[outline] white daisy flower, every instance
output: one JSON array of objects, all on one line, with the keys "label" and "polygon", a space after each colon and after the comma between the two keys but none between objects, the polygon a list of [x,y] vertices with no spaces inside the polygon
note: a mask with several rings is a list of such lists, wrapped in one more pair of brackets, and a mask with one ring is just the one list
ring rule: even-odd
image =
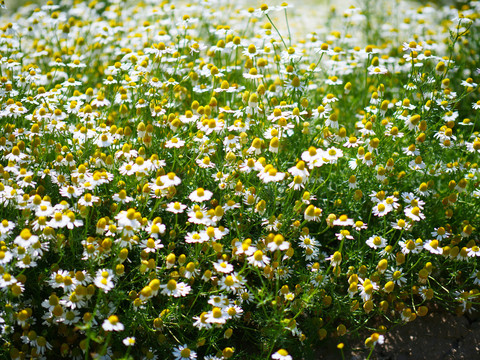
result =
[{"label": "white daisy flower", "polygon": [[202,202],[210,200],[212,198],[213,194],[212,192],[208,190],[204,190],[203,188],[198,188],[198,189],[194,191],[189,195],[189,199],[194,202]]},{"label": "white daisy flower", "polygon": [[187,295],[188,295],[192,288],[185,283],[183,282],[177,282],[176,280],[172,279],[170,280],[169,280],[167,284],[164,284],[160,285],[161,291],[161,293],[168,296],[179,297],[183,297]]},{"label": "white daisy flower", "polygon": [[105,331],[123,331],[125,326],[121,323],[116,315],[111,315],[103,322],[102,327]]},{"label": "white daisy flower", "polygon": [[370,247],[374,249],[382,248],[386,247],[387,243],[387,240],[384,238],[380,236],[376,235],[372,235],[371,237],[366,240],[366,244]]}]

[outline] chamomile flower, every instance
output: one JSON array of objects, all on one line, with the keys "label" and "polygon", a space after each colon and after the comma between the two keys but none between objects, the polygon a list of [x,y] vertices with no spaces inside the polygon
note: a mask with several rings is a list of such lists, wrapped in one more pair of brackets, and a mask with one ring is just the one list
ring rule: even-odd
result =
[{"label": "chamomile flower", "polygon": [[391,211],[394,209],[385,202],[386,201],[382,201],[378,203],[372,208],[372,212],[375,216],[382,217],[386,215]]},{"label": "chamomile flower", "polygon": [[321,210],[323,209],[318,208],[311,204],[305,209],[304,216],[305,220],[310,221],[320,221],[320,217],[323,211]]},{"label": "chamomile flower", "polygon": [[160,177],[161,182],[165,185],[163,186],[166,187],[177,186],[181,184],[181,180],[174,172],[170,172],[166,175],[164,175]]},{"label": "chamomile flower", "polygon": [[233,273],[227,274],[219,280],[220,289],[226,291],[234,293],[236,293],[244,289],[244,283],[243,279],[238,273],[234,272]]},{"label": "chamomile flower", "polygon": [[263,75],[258,73],[258,72],[257,68],[253,67],[246,73],[243,73],[243,76],[245,79],[254,80],[263,78]]},{"label": "chamomile flower", "polygon": [[122,341],[125,346],[134,346],[136,342],[136,341],[135,337],[127,337],[122,340]]},{"label": "chamomile flower", "polygon": [[474,246],[468,249],[467,256],[470,257],[480,257],[480,247],[476,245],[474,245]]},{"label": "chamomile flower", "polygon": [[408,255],[406,254],[412,253],[416,254],[420,252],[423,248],[423,241],[419,240],[415,241],[410,239],[405,241],[403,240],[399,241],[399,245],[403,254]]},{"label": "chamomile flower", "polygon": [[346,214],[340,216],[340,217],[333,221],[333,225],[336,226],[354,226],[354,220],[347,217],[349,216],[345,215]]},{"label": "chamomile flower", "polygon": [[370,247],[374,249],[385,248],[387,245],[387,240],[384,238],[380,236],[376,235],[373,235],[366,240],[366,244]]},{"label": "chamomile flower", "polygon": [[233,265],[221,259],[213,263],[215,270],[220,273],[224,273],[226,274],[231,273],[234,269]]},{"label": "chamomile flower", "polygon": [[383,75],[388,73],[388,69],[384,66],[380,65],[374,66],[372,65],[367,68],[369,76],[370,75]]},{"label": "chamomile flower", "polygon": [[124,325],[120,322],[118,317],[115,315],[111,315],[103,322],[102,327],[105,331],[123,331],[124,329]]},{"label": "chamomile flower", "polygon": [[64,197],[71,198],[77,198],[82,195],[84,189],[73,186],[63,186],[65,187],[61,187],[59,191],[62,196]]},{"label": "chamomile flower", "polygon": [[256,250],[253,254],[253,255],[247,258],[248,262],[253,265],[257,267],[263,268],[270,263],[270,258],[265,255],[262,250]]},{"label": "chamomile flower", "polygon": [[161,290],[161,294],[169,296],[178,297],[182,297],[186,296],[190,293],[191,289],[191,287],[185,283],[183,282],[177,282],[176,280],[172,279],[170,280],[169,280],[167,284],[164,284],[160,285]]},{"label": "chamomile flower", "polygon": [[353,240],[354,238],[347,229],[343,229],[339,231],[341,232],[335,234],[335,235],[339,241],[341,241],[345,239]]},{"label": "chamomile flower", "polygon": [[185,237],[185,242],[188,243],[203,243],[208,241],[209,240],[209,236],[207,235],[206,231],[195,231],[193,232],[189,232]]},{"label": "chamomile flower", "polygon": [[144,240],[139,244],[140,248],[144,251],[148,253],[154,253],[159,249],[163,248],[164,246],[159,239],[156,239],[151,238]]},{"label": "chamomile flower", "polygon": [[172,355],[174,356],[175,360],[189,360],[196,359],[197,355],[195,351],[191,350],[187,345],[188,344],[184,344],[174,348]]},{"label": "chamomile flower", "polygon": [[91,207],[95,206],[94,205],[99,203],[100,198],[97,196],[95,196],[90,193],[86,193],[85,195],[78,200],[78,204],[82,206]]},{"label": "chamomile flower", "polygon": [[405,208],[404,212],[407,217],[414,221],[420,221],[424,219],[425,219],[425,215],[421,212],[421,209],[417,206],[413,207],[411,207]]},{"label": "chamomile flower", "polygon": [[194,191],[189,195],[189,199],[192,201],[197,202],[202,202],[210,200],[213,195],[213,193],[212,192],[208,190],[204,190],[203,188],[198,188],[198,189]]},{"label": "chamomile flower", "polygon": [[437,254],[440,255],[443,253],[443,249],[440,245],[438,240],[434,239],[436,240],[430,240],[425,243],[423,247],[423,248],[427,250],[433,254]]},{"label": "chamomile flower", "polygon": [[173,137],[173,138],[166,142],[165,145],[166,148],[180,148],[184,146],[185,145],[185,141],[177,138],[175,137]]},{"label": "chamomile flower", "polygon": [[280,349],[273,354],[272,354],[271,358],[275,360],[291,360],[293,359],[291,355],[284,349]]},{"label": "chamomile flower", "polygon": [[275,235],[272,241],[267,244],[268,249],[273,252],[274,251],[278,250],[283,251],[287,250],[291,247],[289,242],[285,240],[284,236],[280,234],[276,234],[278,235]]},{"label": "chamomile flower", "polygon": [[96,286],[106,293],[113,289],[115,285],[113,281],[114,279],[114,275],[112,270],[108,269],[99,269],[96,273],[96,278],[95,276],[94,282],[95,286]]},{"label": "chamomile flower", "polygon": [[205,321],[206,323],[215,324],[225,324],[230,317],[228,313],[221,308],[219,307],[214,307],[213,309],[206,314],[205,315]]},{"label": "chamomile flower", "polygon": [[188,212],[188,221],[195,224],[202,224],[208,226],[212,224],[213,222],[209,214],[203,209],[197,205],[192,208],[192,210]]},{"label": "chamomile flower", "polygon": [[352,136],[348,138],[348,142],[347,140],[343,145],[344,147],[351,148],[355,148],[359,146],[364,143],[362,140],[354,136]]},{"label": "chamomile flower", "polygon": [[177,214],[183,213],[184,211],[187,207],[187,205],[182,204],[178,202],[172,202],[168,204],[166,210],[167,211]]},{"label": "chamomile flower", "polygon": [[14,229],[16,225],[15,222],[4,219],[0,223],[0,240],[5,238],[7,234],[8,234]]},{"label": "chamomile flower", "polygon": [[401,230],[408,231],[412,227],[412,223],[410,222],[406,222],[405,219],[399,219],[399,220],[395,222],[391,222],[392,229],[393,228],[397,230]]},{"label": "chamomile flower", "polygon": [[355,221],[354,228],[356,231],[360,231],[368,228],[367,224],[360,220],[356,220],[358,221]]},{"label": "chamomile flower", "polygon": [[120,174],[130,176],[135,174],[136,170],[135,163],[133,162],[127,162],[129,163],[124,163],[120,166],[119,171]]},{"label": "chamomile flower", "polygon": [[435,238],[440,241],[447,238],[452,234],[443,227],[437,227],[432,233],[431,231],[431,236]]},{"label": "chamomile flower", "polygon": [[400,268],[392,268],[386,270],[385,275],[386,279],[392,282],[401,287],[402,286],[407,282],[407,280],[403,273],[403,270]]},{"label": "chamomile flower", "polygon": [[38,242],[39,237],[37,235],[33,235],[27,227],[20,232],[20,234],[15,238],[14,243],[17,245],[27,249],[28,248]]},{"label": "chamomile flower", "polygon": [[125,190],[123,189],[116,193],[112,196],[112,199],[118,203],[126,204],[132,201],[133,201],[133,197],[128,196]]},{"label": "chamomile flower", "polygon": [[9,286],[13,285],[17,283],[17,279],[15,277],[8,273],[4,273],[0,278],[0,288],[5,288]]},{"label": "chamomile flower", "polygon": [[277,182],[278,182],[284,179],[286,173],[280,172],[271,165],[267,165],[263,170],[263,171],[258,174],[258,176],[264,183]]}]

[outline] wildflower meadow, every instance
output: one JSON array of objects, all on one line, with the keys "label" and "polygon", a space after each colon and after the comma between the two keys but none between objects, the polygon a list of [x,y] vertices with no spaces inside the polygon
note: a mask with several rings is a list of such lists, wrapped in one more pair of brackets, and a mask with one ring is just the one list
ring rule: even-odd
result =
[{"label": "wildflower meadow", "polygon": [[263,4],[230,0],[100,1],[60,0],[23,5],[13,12],[0,8],[0,357],[15,359],[314,359],[327,342],[342,345],[348,335],[363,335],[366,359],[392,326],[416,320],[435,308],[460,314],[480,309],[480,187],[479,82],[480,78],[480,1],[470,1],[458,6],[422,5],[404,1],[359,1],[350,6],[327,7],[322,21],[309,23],[293,4]]}]

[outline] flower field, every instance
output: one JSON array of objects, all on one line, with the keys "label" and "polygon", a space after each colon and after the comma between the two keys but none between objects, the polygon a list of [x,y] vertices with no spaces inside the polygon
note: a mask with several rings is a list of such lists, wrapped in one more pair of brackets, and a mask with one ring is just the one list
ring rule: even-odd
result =
[{"label": "flower field", "polygon": [[[64,0],[20,7],[14,14],[1,9],[0,69],[0,357],[15,359],[312,359],[326,342],[338,343],[339,355],[347,335],[365,334],[365,357],[369,357],[390,327],[425,316],[435,305],[461,315],[480,306],[480,172],[479,97],[480,1],[457,7],[422,6],[402,1],[380,1],[330,9],[321,25],[306,26],[301,15],[290,4],[251,6],[243,2],[223,0],[162,1],[88,1]],[[294,34],[295,24],[303,24],[309,31]]]}]

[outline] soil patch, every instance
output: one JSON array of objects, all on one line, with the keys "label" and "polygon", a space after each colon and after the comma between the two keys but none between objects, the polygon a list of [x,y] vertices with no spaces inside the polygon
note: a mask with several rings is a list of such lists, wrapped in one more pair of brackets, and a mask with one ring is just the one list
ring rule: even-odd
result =
[{"label": "soil patch", "polygon": [[[450,360],[473,360],[480,359],[480,312],[459,316],[443,312],[433,312],[422,318],[418,318],[412,322],[392,329],[385,334],[385,342],[381,345],[377,344],[371,358],[377,360],[405,360],[409,359]],[[358,360],[367,358],[368,352],[365,348],[363,341],[369,334],[362,337],[352,338],[345,342],[344,355],[346,360]],[[315,359],[320,360],[332,360],[341,358],[341,353],[336,346],[338,342],[333,341],[325,348],[320,350]]]}]

